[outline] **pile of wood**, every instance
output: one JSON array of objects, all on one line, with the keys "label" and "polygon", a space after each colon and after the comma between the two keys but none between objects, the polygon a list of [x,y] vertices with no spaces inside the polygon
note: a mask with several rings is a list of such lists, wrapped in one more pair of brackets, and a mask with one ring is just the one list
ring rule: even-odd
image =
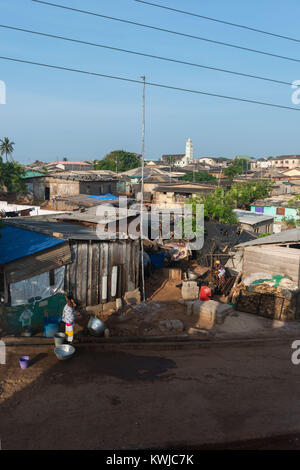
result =
[{"label": "pile of wood", "polygon": [[257,285],[251,289],[243,284],[240,284],[239,291],[236,303],[236,308],[239,310],[278,320],[287,321],[297,319],[299,315],[297,311],[297,300],[299,296],[299,290],[295,291],[289,291],[291,290],[272,287],[266,283]]}]

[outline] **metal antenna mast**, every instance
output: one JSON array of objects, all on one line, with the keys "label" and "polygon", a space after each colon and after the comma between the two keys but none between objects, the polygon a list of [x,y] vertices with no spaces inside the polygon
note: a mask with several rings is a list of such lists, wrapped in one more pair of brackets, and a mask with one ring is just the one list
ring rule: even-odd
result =
[{"label": "metal antenna mast", "polygon": [[144,256],[143,233],[143,213],[144,191],[144,169],[145,147],[145,93],[146,77],[141,75],[141,77],[143,84],[143,99],[142,122],[142,156],[141,161],[142,165],[141,168],[142,172],[141,177],[141,203],[140,212],[141,216],[140,221],[141,248],[141,262],[142,284],[142,297],[144,302],[146,300],[145,287],[144,264]]}]

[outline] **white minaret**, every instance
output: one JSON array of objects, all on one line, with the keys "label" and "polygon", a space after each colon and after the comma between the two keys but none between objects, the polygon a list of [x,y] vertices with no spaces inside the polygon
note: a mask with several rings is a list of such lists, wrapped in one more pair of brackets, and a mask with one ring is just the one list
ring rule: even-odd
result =
[{"label": "white minaret", "polygon": [[192,140],[189,138],[186,143],[185,159],[187,164],[192,163],[193,163],[193,158],[194,152]]}]

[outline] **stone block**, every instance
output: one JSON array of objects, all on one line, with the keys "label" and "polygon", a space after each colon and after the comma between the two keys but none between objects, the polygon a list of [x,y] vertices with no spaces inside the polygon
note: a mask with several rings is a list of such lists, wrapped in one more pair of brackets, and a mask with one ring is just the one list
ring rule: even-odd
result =
[{"label": "stone block", "polygon": [[127,305],[132,305],[139,304],[141,301],[141,296],[139,288],[135,289],[136,290],[126,292],[124,296],[124,300]]},{"label": "stone block", "polygon": [[195,300],[199,298],[199,287],[197,286],[197,282],[193,281],[188,281],[182,283],[181,293],[184,300]]}]

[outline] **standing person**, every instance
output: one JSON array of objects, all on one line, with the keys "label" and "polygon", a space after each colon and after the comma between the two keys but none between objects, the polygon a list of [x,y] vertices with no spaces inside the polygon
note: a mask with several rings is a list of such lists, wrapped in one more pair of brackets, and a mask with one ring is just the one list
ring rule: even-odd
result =
[{"label": "standing person", "polygon": [[75,310],[76,304],[71,294],[69,294],[64,298],[66,298],[66,302],[67,302],[64,308],[62,316],[62,321],[65,325],[65,333],[67,337],[67,340],[70,344],[73,340],[74,334]]},{"label": "standing person", "polygon": [[215,277],[218,289],[222,292],[225,282],[226,271],[224,267],[221,264],[220,260],[217,260],[215,263]]}]

